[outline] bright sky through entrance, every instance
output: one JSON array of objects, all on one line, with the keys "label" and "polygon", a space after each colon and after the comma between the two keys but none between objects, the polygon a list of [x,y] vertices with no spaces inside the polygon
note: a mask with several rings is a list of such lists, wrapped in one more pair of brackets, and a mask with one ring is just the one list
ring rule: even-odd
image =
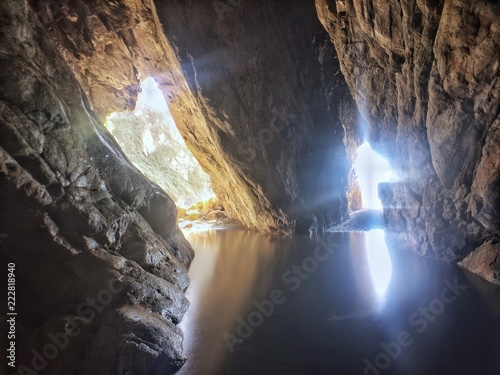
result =
[{"label": "bright sky through entrance", "polygon": [[138,101],[138,105],[145,105],[156,110],[160,112],[169,112],[167,103],[163,95],[156,82],[152,77],[149,77],[141,83],[142,92],[139,95]]},{"label": "bright sky through entrance", "polygon": [[155,182],[169,194],[178,206],[188,208],[196,202],[205,200],[214,197],[209,178],[204,172],[185,144],[183,139],[174,122],[165,99],[155,80],[151,77],[144,80],[141,84],[142,90],[138,97],[135,111],[114,113],[109,116],[106,125],[131,161],[150,179]]},{"label": "bright sky through entrance", "polygon": [[362,197],[362,204],[363,208],[372,209],[383,209],[378,195],[378,186],[380,182],[393,181],[395,177],[391,167],[388,161],[373,150],[368,142],[365,142],[359,147],[356,160],[353,164],[361,191]]}]

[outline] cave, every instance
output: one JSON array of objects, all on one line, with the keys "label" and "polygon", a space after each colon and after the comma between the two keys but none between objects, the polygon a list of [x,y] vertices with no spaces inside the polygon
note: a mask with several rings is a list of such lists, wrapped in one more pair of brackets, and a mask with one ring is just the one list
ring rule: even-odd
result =
[{"label": "cave", "polygon": [[[57,375],[172,374],[188,375],[251,374],[360,374],[377,375],[500,374],[500,217],[500,4],[494,0],[385,1],[353,0],[192,0],[3,0],[0,4],[0,255],[4,287],[0,327],[1,373]],[[176,190],[183,182],[162,171],[157,182],[140,164],[166,142],[176,146],[168,155],[190,154],[203,184],[218,198],[210,209],[228,220],[192,230],[179,220],[183,198]],[[157,122],[140,101],[153,85],[160,89],[171,119]],[[176,162],[163,156],[154,163],[163,171]],[[139,133],[141,146],[133,151],[126,144]],[[171,136],[155,132],[164,125],[179,132]],[[127,125],[139,132],[125,132]]]}]

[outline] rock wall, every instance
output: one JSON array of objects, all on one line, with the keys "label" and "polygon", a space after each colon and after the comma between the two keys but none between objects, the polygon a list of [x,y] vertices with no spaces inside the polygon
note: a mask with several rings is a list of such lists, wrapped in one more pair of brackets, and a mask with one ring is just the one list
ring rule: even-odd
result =
[{"label": "rock wall", "polygon": [[[343,73],[360,110],[367,122],[369,139],[372,145],[391,160],[401,177],[401,182],[381,186],[380,192],[390,226],[397,232],[401,243],[414,251],[452,261],[458,260],[485,241],[498,239],[500,231],[500,177],[499,88],[500,44],[500,5],[497,1],[431,0],[386,1],[356,0],[316,0],[318,15],[335,45]],[[498,265],[485,266],[491,274],[496,266],[498,279]]]},{"label": "rock wall", "polygon": [[305,231],[311,227],[324,228],[342,220],[348,211],[346,198],[348,166],[343,138],[344,132],[342,125],[351,120],[342,117],[350,100],[345,83],[339,72],[335,54],[318,20],[312,3],[301,1],[258,1],[246,2],[166,1],[156,0],[155,4],[168,40],[174,45],[189,86],[207,120],[207,134],[200,134],[197,124],[186,122],[181,129],[195,153],[210,164],[214,153],[224,155],[224,165],[218,166],[211,175],[214,189],[231,213],[236,213],[246,225],[263,230],[286,232],[293,230]]},{"label": "rock wall", "polygon": [[[14,262],[16,282],[16,361],[18,373],[65,374],[106,374],[129,373],[156,374],[174,371],[186,360],[181,347],[182,334],[176,327],[188,305],[183,293],[188,284],[186,268],[193,256],[192,249],[177,227],[175,205],[166,193],[147,180],[130,163],[90,109],[82,90],[27,1],[5,0],[0,3],[0,204],[0,260],[3,268]],[[1,373],[14,373],[15,369],[7,367],[4,356]],[[8,336],[5,316],[1,328],[3,338]]]},{"label": "rock wall", "polygon": [[[59,1],[58,9],[51,8],[49,1],[32,1],[38,15],[79,79],[102,120],[109,112],[131,107],[136,97],[138,80],[152,75],[159,83],[168,101],[171,112],[188,146],[210,177],[215,191],[231,217],[240,219],[247,227],[266,232],[288,233],[329,226],[342,220],[347,214],[347,189],[356,190],[352,177],[348,188],[349,164],[343,142],[344,128],[353,129],[353,103],[339,69],[334,50],[318,19],[312,2],[296,1],[287,2],[270,1],[231,3],[196,1],[145,1],[127,0],[119,3],[94,0],[90,1]],[[160,19],[167,37],[163,34]]]}]

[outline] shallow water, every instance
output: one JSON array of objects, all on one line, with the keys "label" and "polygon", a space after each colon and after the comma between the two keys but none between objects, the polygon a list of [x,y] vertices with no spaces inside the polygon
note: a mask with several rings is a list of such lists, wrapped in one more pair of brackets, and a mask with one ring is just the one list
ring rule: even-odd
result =
[{"label": "shallow water", "polygon": [[318,238],[301,237],[279,238],[239,229],[190,232],[187,236],[197,254],[189,270],[191,284],[186,293],[191,305],[180,325],[184,333],[184,346],[189,358],[179,375],[239,374],[274,375],[399,374],[403,375],[500,374],[500,289],[452,265],[387,248],[382,229],[363,233],[334,233]]}]

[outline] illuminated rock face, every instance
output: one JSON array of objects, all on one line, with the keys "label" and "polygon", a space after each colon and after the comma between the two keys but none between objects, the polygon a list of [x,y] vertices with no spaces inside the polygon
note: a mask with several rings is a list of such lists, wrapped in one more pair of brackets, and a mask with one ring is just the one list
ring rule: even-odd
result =
[{"label": "illuminated rock face", "polygon": [[[118,3],[94,0],[66,2],[54,16],[46,2],[33,1],[34,7],[82,84],[101,119],[110,112],[129,107],[135,102],[138,80],[135,74],[155,77],[168,99],[171,112],[188,146],[210,176],[214,190],[230,215],[241,220],[248,227],[262,231],[287,233],[327,227],[342,220],[347,215],[348,162],[343,141],[344,127],[354,134],[356,111],[346,85],[336,65],[335,52],[316,15],[314,4],[302,1],[263,1],[220,7],[221,2],[199,1],[187,3],[180,1],[156,1],[155,5],[167,37],[163,34],[152,2],[125,1]],[[357,141],[347,154],[351,159]],[[356,190],[351,180],[349,189]]]},{"label": "illuminated rock face", "polygon": [[[397,232],[402,243],[413,250],[448,260],[461,259],[476,246],[499,235],[500,179],[500,121],[498,114],[500,95],[500,83],[498,76],[500,49],[500,3],[493,1],[396,1],[340,0],[336,1],[316,0],[319,18],[329,33],[337,51],[343,73],[360,110],[367,122],[371,144],[390,158],[402,176],[401,183],[382,186],[381,190],[390,226]],[[484,254],[490,246],[477,253]]]},{"label": "illuminated rock face", "polygon": [[216,193],[223,201],[230,214],[241,219],[245,225],[265,231],[277,232],[305,231],[312,227],[325,228],[343,219],[347,212],[347,191],[348,165],[343,139],[345,126],[355,119],[346,115],[352,103],[345,84],[336,64],[335,53],[318,19],[312,3],[301,1],[259,1],[230,3],[198,1],[190,2],[157,0],[155,4],[167,38],[176,48],[185,77],[207,121],[207,133],[200,132],[196,123],[186,123],[183,131],[189,143],[204,164],[215,164],[209,168]]},{"label": "illuminated rock face", "polygon": [[[473,247],[498,234],[499,179],[498,168],[498,10],[495,2],[407,1],[316,1],[317,16],[307,2],[216,2],[193,1],[188,8],[182,1],[130,1],[60,1],[54,10],[54,1],[31,1],[39,17],[78,78],[99,116],[133,106],[137,94],[138,76],[154,76],[167,96],[174,118],[192,152],[210,174],[215,189],[232,216],[241,219],[246,226],[264,231],[292,232],[295,228],[306,229],[315,223],[323,227],[345,216],[345,191],[356,208],[356,186],[347,177],[346,155],[351,163],[360,141],[360,118],[336,69],[337,53],[341,69],[367,125],[370,144],[390,158],[404,181],[380,187],[390,225],[397,233],[403,245],[422,253],[453,261],[464,257]],[[334,43],[336,54],[325,41],[318,17]],[[340,140],[344,127],[346,152]]]},{"label": "illuminated rock face", "polygon": [[[165,373],[179,368],[185,360],[181,345],[182,335],[176,325],[189,305],[183,293],[188,284],[186,269],[194,253],[177,226],[175,205],[166,193],[147,180],[133,167],[89,108],[76,80],[32,10],[25,1],[5,0],[0,3],[0,156],[0,262],[6,273],[7,264],[13,263],[17,282],[16,299],[16,364],[22,367],[20,373],[69,374]],[[2,367],[0,374],[12,373],[15,369]],[[1,340],[4,353],[6,340]]]}]

